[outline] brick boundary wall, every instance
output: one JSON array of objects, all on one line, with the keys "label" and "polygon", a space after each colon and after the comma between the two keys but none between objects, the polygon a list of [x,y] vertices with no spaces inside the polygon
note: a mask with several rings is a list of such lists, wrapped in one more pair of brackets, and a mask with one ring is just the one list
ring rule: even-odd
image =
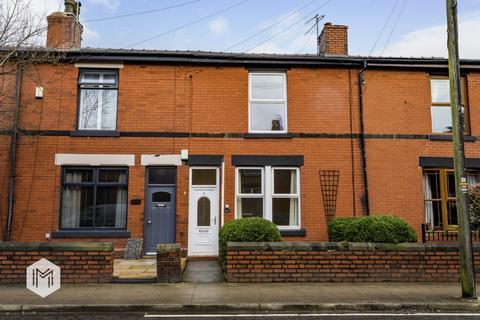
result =
[{"label": "brick boundary wall", "polygon": [[0,242],[0,284],[26,283],[26,268],[43,257],[61,268],[61,279],[62,283],[107,283],[111,281],[113,272],[113,244],[105,242],[35,243],[7,242]]},{"label": "brick boundary wall", "polygon": [[175,283],[182,282],[183,278],[183,274],[181,266],[181,244],[158,244],[157,247],[157,283]]},{"label": "brick boundary wall", "polygon": [[[228,243],[227,248],[226,266],[225,270],[227,282],[363,282],[382,281],[401,282],[405,281],[416,282],[442,282],[459,281],[458,244],[424,244],[416,243],[394,244],[362,243],[297,242],[278,242],[276,243]],[[475,265],[480,267],[480,246],[474,245],[474,252]],[[480,273],[480,269],[476,269],[476,273]]]}]

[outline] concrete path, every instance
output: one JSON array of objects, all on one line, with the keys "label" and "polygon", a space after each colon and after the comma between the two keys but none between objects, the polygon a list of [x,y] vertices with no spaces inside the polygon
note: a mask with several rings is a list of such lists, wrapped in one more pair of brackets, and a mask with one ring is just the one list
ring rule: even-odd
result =
[{"label": "concrete path", "polygon": [[460,292],[459,284],[454,283],[319,283],[299,284],[240,284],[218,283],[181,283],[179,284],[100,284],[64,285],[60,290],[45,298],[41,298],[20,285],[10,286],[0,286],[0,311],[74,311],[78,310],[89,311],[145,311],[199,311],[203,312],[222,311],[290,311],[294,310],[311,311],[346,310],[359,311],[384,310],[394,311],[417,310],[440,310],[444,311],[455,310],[480,310],[480,304],[459,300]]},{"label": "concrete path", "polygon": [[183,276],[183,281],[189,283],[218,283],[225,282],[223,271],[222,271],[218,260],[210,260],[202,261],[192,260],[188,260]]}]

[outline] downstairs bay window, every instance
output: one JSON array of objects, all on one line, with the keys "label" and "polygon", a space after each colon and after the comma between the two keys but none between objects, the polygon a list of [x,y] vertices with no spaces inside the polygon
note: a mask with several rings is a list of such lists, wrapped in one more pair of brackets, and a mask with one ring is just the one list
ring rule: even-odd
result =
[{"label": "downstairs bay window", "polygon": [[[455,178],[453,169],[438,168],[440,169],[428,169],[424,170],[423,182],[424,186],[425,216],[425,221],[430,229],[455,229],[458,225],[456,205]],[[480,171],[467,171],[467,180],[469,188],[480,184]]]},{"label": "downstairs bay window", "polygon": [[126,168],[70,167],[63,168],[62,183],[62,191],[60,225],[60,229],[97,229],[101,228],[120,229],[125,229],[127,224],[127,183],[128,171]]},{"label": "downstairs bay window", "polygon": [[300,225],[300,177],[298,168],[273,167],[268,166],[259,168],[248,167],[236,169],[236,218],[249,217],[262,217],[273,222],[281,229],[298,229]]}]

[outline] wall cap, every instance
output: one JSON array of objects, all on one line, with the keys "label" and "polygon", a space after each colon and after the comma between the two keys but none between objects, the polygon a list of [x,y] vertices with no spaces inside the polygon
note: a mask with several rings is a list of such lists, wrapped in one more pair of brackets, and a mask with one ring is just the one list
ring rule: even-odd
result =
[{"label": "wall cap", "polygon": [[114,248],[113,244],[109,242],[42,242],[44,243],[36,242],[0,242],[0,251],[93,251],[112,252]]},{"label": "wall cap", "polygon": [[181,245],[178,243],[174,243],[170,244],[158,244],[157,247],[157,254],[163,254],[167,253],[180,252],[181,250]]},{"label": "wall cap", "polygon": [[[266,251],[270,250],[277,251],[418,251],[451,252],[458,252],[458,244],[454,243],[401,243],[397,244],[387,243],[344,242],[227,242],[227,250],[251,250]],[[480,245],[474,243],[473,247],[473,251],[480,252]]]}]

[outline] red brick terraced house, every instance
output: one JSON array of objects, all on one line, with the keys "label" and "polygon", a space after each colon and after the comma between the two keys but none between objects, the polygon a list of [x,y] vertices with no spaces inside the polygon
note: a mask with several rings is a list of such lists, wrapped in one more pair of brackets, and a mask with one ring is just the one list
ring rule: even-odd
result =
[{"label": "red brick terraced house", "polygon": [[[11,127],[4,125],[0,137],[0,221],[8,241],[113,241],[118,249],[124,248],[127,238],[143,238],[145,253],[153,253],[157,243],[180,243],[190,256],[217,256],[219,228],[226,222],[243,217],[260,216],[277,223],[285,240],[327,241],[327,222],[333,217],[391,214],[407,219],[420,236],[422,223],[434,229],[454,230],[457,225],[453,182],[450,102],[446,58],[389,58],[348,56],[347,27],[326,23],[319,39],[319,55],[285,55],[81,48],[82,26],[71,11],[49,15],[47,47],[65,55],[61,63],[34,66],[36,78],[21,76],[11,81],[11,97],[18,97],[20,133],[13,145]],[[461,60],[463,84],[468,182],[472,185],[480,181],[480,60]],[[8,201],[9,181],[14,181],[13,199]]]}]

